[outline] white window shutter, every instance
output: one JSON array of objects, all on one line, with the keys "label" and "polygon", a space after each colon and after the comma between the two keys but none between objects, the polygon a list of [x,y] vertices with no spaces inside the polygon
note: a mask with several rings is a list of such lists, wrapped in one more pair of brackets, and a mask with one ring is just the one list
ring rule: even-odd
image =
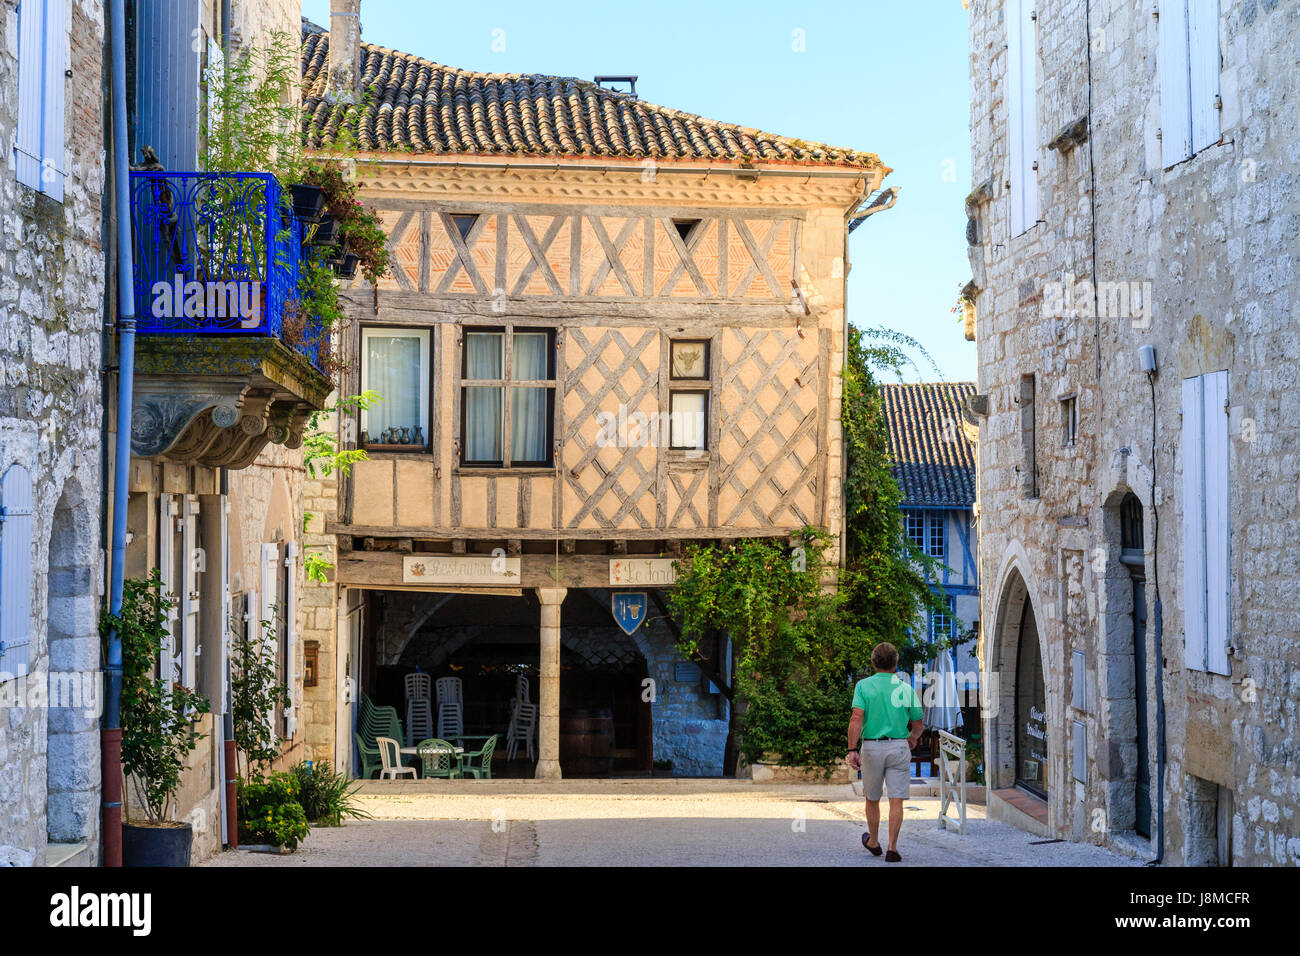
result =
[{"label": "white window shutter", "polygon": [[1191,151],[1197,152],[1215,143],[1221,138],[1220,113],[1217,103],[1220,91],[1219,0],[1188,0],[1188,39],[1189,55]]},{"label": "white window shutter", "polygon": [[1008,108],[1008,165],[1010,184],[1010,230],[1012,236],[1020,235],[1034,225],[1038,218],[1039,208],[1036,162],[1037,158],[1036,58],[1033,0],[1008,0],[1006,15],[1008,35],[1007,84],[1006,100]]},{"label": "white window shutter", "polygon": [[296,626],[297,602],[297,565],[298,547],[296,542],[288,542],[286,546],[285,566],[287,571],[285,579],[285,643],[284,680],[289,694],[289,703],[284,710],[285,736],[290,739],[295,735],[297,727],[297,716],[295,692],[297,685],[295,644],[297,639]]},{"label": "white window shutter", "polygon": [[[278,629],[276,625],[276,610],[279,600],[279,547],[277,543],[262,543],[262,593],[261,620],[272,623],[270,628],[262,631],[261,651],[264,662],[268,654],[273,664],[278,659]],[[266,724],[272,735],[276,735],[275,722],[275,715],[273,711],[265,715]]]},{"label": "white window shutter", "polygon": [[200,652],[199,641],[200,619],[200,590],[199,576],[203,568],[204,556],[198,545],[198,519],[200,508],[197,496],[186,495],[182,505],[182,552],[184,564],[181,585],[181,682],[188,688],[197,689],[197,659]]},{"label": "white window shutter", "polygon": [[45,36],[44,99],[42,113],[41,190],[59,202],[63,202],[65,167],[65,89],[69,47],[68,18],[68,0],[45,0]]},{"label": "white window shutter", "polygon": [[1222,370],[1202,376],[1204,400],[1204,430],[1206,594],[1206,670],[1225,675],[1231,672],[1228,660],[1230,568],[1229,488],[1228,371]]},{"label": "white window shutter", "polygon": [[33,503],[31,477],[24,465],[14,463],[0,480],[0,681],[26,676],[29,671],[31,636],[31,600],[32,580],[31,551],[33,540]]},{"label": "white window shutter", "polygon": [[1191,156],[1191,90],[1188,45],[1188,23],[1187,0],[1162,0],[1158,8],[1158,62],[1160,81],[1160,110],[1162,161],[1166,168]]},{"label": "white window shutter", "polygon": [[159,499],[159,543],[158,562],[162,595],[171,601],[171,606],[167,613],[166,627],[169,635],[166,645],[160,650],[159,671],[160,679],[170,683],[184,683],[183,644],[179,632],[181,627],[180,592],[183,588],[183,582],[176,581],[176,524],[181,508],[172,494],[160,494]]},{"label": "white window shutter", "polygon": [[18,182],[36,190],[41,190],[42,127],[44,72],[44,12],[45,0],[21,0],[18,10],[19,26],[18,69],[18,119],[15,144],[15,163]]},{"label": "white window shutter", "polygon": [[1207,641],[1206,602],[1206,561],[1205,538],[1206,516],[1205,487],[1204,380],[1200,377],[1183,379],[1181,443],[1183,476],[1182,522],[1183,526],[1183,599],[1185,650],[1185,664],[1188,669],[1205,670]]},{"label": "white window shutter", "polygon": [[1023,43],[1020,8],[1028,0],[1008,0],[1006,11],[1008,46],[1006,69],[1007,87],[1006,91],[1008,144],[1009,214],[1011,236],[1020,235],[1025,229],[1024,191],[1020,182],[1024,165],[1025,154],[1021,66],[1022,60],[1021,50]]}]

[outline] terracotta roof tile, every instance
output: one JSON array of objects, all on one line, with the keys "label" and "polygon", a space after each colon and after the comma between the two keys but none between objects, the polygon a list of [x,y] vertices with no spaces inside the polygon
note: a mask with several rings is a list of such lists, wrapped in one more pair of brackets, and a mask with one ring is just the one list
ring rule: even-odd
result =
[{"label": "terracotta roof tile", "polygon": [[976,496],[974,447],[962,428],[964,401],[975,392],[974,382],[941,383],[879,385],[888,429],[890,454],[906,506],[943,506],[966,508],[973,504]]},{"label": "terracotta roof tile", "polygon": [[[653,157],[668,160],[761,161],[871,168],[881,164],[874,154],[789,138],[712,120],[651,104],[580,79],[538,75],[479,73],[457,69],[364,42],[361,46],[363,88],[374,91],[357,123],[358,147],[363,151],[411,150],[423,153],[500,154],[551,156],[639,158]],[[306,146],[318,147],[336,134],[347,110],[326,100],[329,33],[304,22],[302,55],[304,132]]]}]

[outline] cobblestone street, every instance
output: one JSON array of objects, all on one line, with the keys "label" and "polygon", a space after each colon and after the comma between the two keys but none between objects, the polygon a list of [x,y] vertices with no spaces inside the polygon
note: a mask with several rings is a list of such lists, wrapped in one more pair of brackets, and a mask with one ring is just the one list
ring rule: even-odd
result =
[{"label": "cobblestone street", "polygon": [[[220,866],[662,866],[666,865],[789,866],[894,866],[869,855],[859,842],[864,823],[863,804],[846,785],[758,785],[730,780],[591,780],[546,784],[528,780],[368,783],[359,801],[376,819],[314,830],[296,853],[283,855],[244,850],[222,853],[206,864]],[[985,818],[983,807],[971,806],[965,836],[937,829],[938,799],[910,798],[900,846],[904,866],[1126,866],[1140,862],[1094,846],[1051,842]]]}]

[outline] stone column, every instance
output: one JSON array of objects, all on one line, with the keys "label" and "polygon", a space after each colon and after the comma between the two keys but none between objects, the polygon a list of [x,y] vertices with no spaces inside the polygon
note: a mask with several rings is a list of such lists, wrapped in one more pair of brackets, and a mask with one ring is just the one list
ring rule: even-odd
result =
[{"label": "stone column", "polygon": [[567,588],[537,588],[536,592],[540,603],[540,675],[538,739],[539,757],[535,772],[535,778],[557,780],[562,778],[559,756],[560,664],[561,605],[567,592]]}]

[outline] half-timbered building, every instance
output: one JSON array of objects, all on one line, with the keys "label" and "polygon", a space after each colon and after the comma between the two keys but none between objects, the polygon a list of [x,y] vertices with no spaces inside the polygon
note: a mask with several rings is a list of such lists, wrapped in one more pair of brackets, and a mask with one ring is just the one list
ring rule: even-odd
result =
[{"label": "half-timbered building", "polygon": [[[539,705],[535,775],[668,768],[679,774],[718,774],[722,768],[730,686],[725,638],[691,662],[676,653],[665,598],[683,542],[787,537],[807,526],[841,534],[840,372],[844,349],[848,226],[877,194],[887,170],[873,154],[809,143],[663,108],[594,82],[552,76],[473,73],[360,42],[356,0],[335,0],[330,30],[304,25],[304,127],[308,148],[319,148],[346,123],[357,136],[360,192],[383,216],[396,268],[374,288],[358,279],[344,294],[351,319],[344,351],[355,359],[345,392],[375,391],[384,400],[338,423],[342,443],[369,452],[345,477],[308,485],[309,540],[332,557],[334,579],[304,596],[314,613],[307,631],[317,685],[304,691],[308,742],[316,755],[352,765],[355,710],[362,700],[403,709],[407,674],[460,677],[465,734],[504,733],[515,700]],[[612,732],[610,758],[581,737]]]}]

